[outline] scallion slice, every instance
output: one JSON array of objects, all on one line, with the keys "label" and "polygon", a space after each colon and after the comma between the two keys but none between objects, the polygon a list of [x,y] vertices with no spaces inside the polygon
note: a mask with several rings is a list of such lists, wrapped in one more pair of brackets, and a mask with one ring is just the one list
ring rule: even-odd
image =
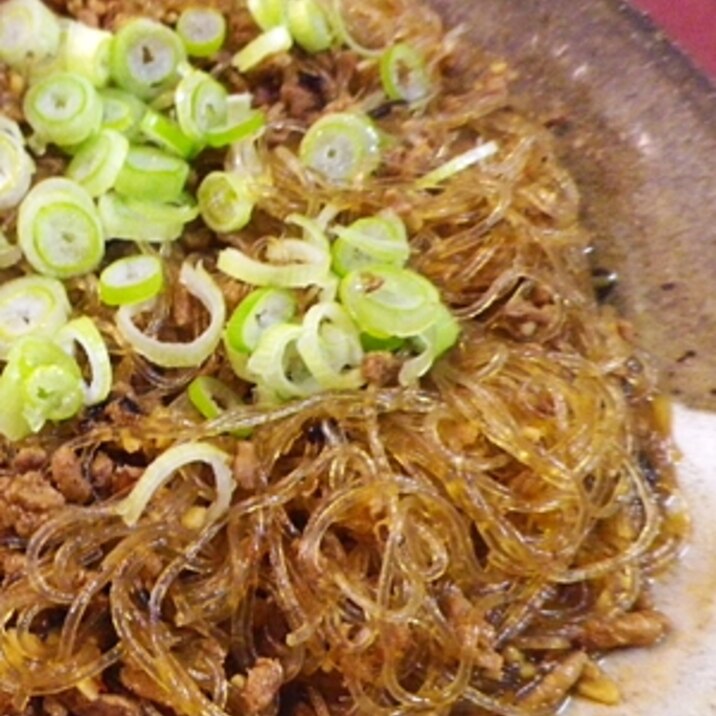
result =
[{"label": "scallion slice", "polygon": [[227,359],[232,369],[236,376],[249,383],[257,383],[258,378],[248,370],[247,364],[251,354],[233,349],[229,343],[225,333],[222,342]]},{"label": "scallion slice", "polygon": [[6,359],[10,348],[21,339],[28,336],[51,337],[67,322],[71,308],[63,283],[55,279],[42,276],[26,276],[5,282],[0,288],[0,359]]},{"label": "scallion slice", "polygon": [[158,242],[162,243],[178,239],[182,235],[185,224],[197,217],[200,212],[191,198],[182,197],[175,203],[162,203],[129,197],[124,197],[113,191],[99,197],[98,210],[107,239],[120,239],[151,243]]},{"label": "scallion slice", "polygon": [[21,143],[8,133],[0,131],[0,212],[17,206],[29,190],[35,168],[34,162]]},{"label": "scallion slice", "polygon": [[323,253],[306,243],[304,255],[308,260],[304,262],[295,262],[283,264],[271,264],[253,259],[236,248],[230,247],[223,250],[219,253],[217,264],[219,270],[236,279],[252,285],[288,288],[306,287],[313,285],[322,286],[327,282],[329,275],[329,267],[323,259]]},{"label": "scallion slice", "polygon": [[86,189],[91,197],[99,197],[113,188],[127,157],[129,149],[129,141],[124,135],[117,131],[109,129],[102,129],[99,133],[82,144],[72,159],[66,170],[66,175]]},{"label": "scallion slice", "polygon": [[433,324],[424,331],[408,341],[418,349],[418,354],[407,360],[402,366],[399,373],[399,381],[401,385],[406,386],[413,384],[430,370],[435,361],[439,357],[455,344],[460,334],[460,325],[445,306],[442,304]]},{"label": "scallion slice", "polygon": [[116,260],[105,268],[99,276],[99,296],[103,303],[113,306],[119,306],[139,303],[150,300],[160,293],[163,287],[164,279],[162,264],[158,257],[148,254],[131,256]]},{"label": "scallion slice", "polygon": [[103,228],[96,208],[88,192],[78,184],[66,178],[51,178],[38,183],[27,195],[20,206],[17,227],[19,245],[28,261],[39,273],[58,278],[67,278],[84,274],[95,269],[104,255],[105,245]]},{"label": "scallion slice", "polygon": [[329,262],[330,246],[330,242],[320,221],[320,216],[314,219],[303,215],[294,213],[287,216],[285,220],[287,224],[293,224],[303,229],[303,238],[306,243],[318,249],[325,254],[325,260]]},{"label": "scallion slice", "polygon": [[83,381],[84,404],[90,406],[100,403],[108,397],[112,386],[112,367],[106,343],[92,319],[87,316],[83,316],[67,323],[61,328],[55,338],[55,342],[71,357],[75,358],[75,345],[79,346],[86,356],[91,373],[91,379],[89,383]]},{"label": "scallion slice", "polygon": [[215,127],[209,130],[206,135],[206,141],[209,146],[216,148],[220,148],[245,140],[253,139],[260,135],[266,125],[266,114],[261,110],[251,110],[247,112],[244,116],[235,120],[229,119],[225,125]]},{"label": "scallion slice", "polygon": [[102,103],[96,90],[86,78],[76,74],[61,72],[48,77],[31,86],[24,99],[23,107],[26,118],[40,139],[54,143],[62,147],[78,145],[97,131],[101,125],[103,110]]},{"label": "scallion slice", "polygon": [[144,102],[130,93],[116,88],[107,88],[100,91],[100,98],[102,102],[102,127],[120,132],[130,140],[136,137],[140,127],[141,122],[148,108]]},{"label": "scallion slice", "polygon": [[463,171],[473,165],[481,162],[497,153],[499,148],[496,142],[492,141],[485,143],[481,143],[473,148],[454,157],[422,177],[416,183],[417,188],[422,189],[438,188],[440,184],[454,175]]},{"label": "scallion slice", "polygon": [[218,417],[227,410],[240,406],[242,402],[237,393],[219,379],[209,376],[199,376],[190,383],[187,389],[187,395],[191,403],[204,418],[212,420]]},{"label": "scallion slice", "polygon": [[286,19],[285,6],[286,0],[247,0],[248,9],[252,17],[256,23],[262,30],[266,31],[280,25],[285,24]]},{"label": "scallion slice", "polygon": [[290,50],[293,43],[293,39],[288,29],[281,24],[264,32],[250,42],[234,55],[232,64],[238,68],[240,72],[246,72],[256,67],[269,57]]},{"label": "scallion slice", "polygon": [[128,526],[135,526],[154,494],[164,486],[177,471],[193,463],[206,464],[212,469],[216,483],[216,496],[202,523],[205,526],[215,522],[228,510],[235,485],[230,465],[231,459],[227,454],[210,444],[199,442],[191,442],[186,444],[176,445],[166,450],[148,466],[127,497],[116,505],[116,512]]},{"label": "scallion slice", "polygon": [[15,366],[7,365],[0,376],[0,404],[4,407],[0,412],[0,435],[11,441],[20,440],[30,435],[32,431],[22,413],[23,404],[22,381]]},{"label": "scallion slice", "polygon": [[281,400],[305,397],[319,392],[320,386],[305,364],[297,349],[297,343],[303,331],[303,327],[293,324],[277,324],[265,331],[261,336],[258,344],[247,363],[247,369],[255,376],[264,396],[272,395]]},{"label": "scallion slice", "polygon": [[342,279],[339,290],[341,302],[362,332],[380,338],[417,336],[434,323],[441,310],[440,296],[434,285],[423,276],[408,269],[384,265],[376,265],[363,270],[352,271]]},{"label": "scallion slice", "polygon": [[53,421],[65,420],[77,414],[84,404],[83,378],[78,363],[53,342],[34,337],[27,337],[15,344],[9,353],[6,373],[20,384],[20,400],[22,416],[31,432],[38,432],[48,420]]},{"label": "scallion slice", "polygon": [[390,99],[401,100],[411,103],[427,97],[430,92],[430,82],[424,58],[414,47],[406,43],[397,43],[384,52],[380,60],[380,74],[383,87],[385,92]]},{"label": "scallion slice", "polygon": [[0,270],[14,265],[19,262],[22,257],[22,251],[18,246],[9,242],[5,233],[0,230]]},{"label": "scallion slice", "polygon": [[64,24],[64,39],[62,49],[64,64],[67,71],[86,77],[96,87],[103,87],[108,83],[110,75],[110,56],[113,36],[110,32],[89,26],[81,22],[70,20]]},{"label": "scallion slice", "polygon": [[190,158],[197,153],[199,147],[184,133],[176,122],[165,115],[150,108],[144,116],[140,125],[140,131],[149,141],[174,154],[186,159]]},{"label": "scallion slice", "polygon": [[343,0],[327,0],[327,10],[330,24],[337,38],[337,43],[345,45],[361,57],[370,58],[378,58],[382,52],[380,49],[374,49],[366,47],[356,40],[348,29],[342,10]]},{"label": "scallion slice", "polygon": [[289,0],[286,7],[288,26],[290,32],[296,42],[307,52],[316,53],[329,49],[333,43],[334,37],[327,17],[321,6],[314,0]]},{"label": "scallion slice", "polygon": [[118,310],[116,318],[119,332],[134,350],[158,366],[173,368],[198,366],[211,355],[220,341],[225,319],[225,302],[221,290],[212,277],[200,264],[196,267],[184,262],[179,275],[179,282],[196,298],[203,304],[210,316],[209,324],[201,334],[189,342],[166,342],[144,334],[134,323],[133,318],[149,309],[151,305],[147,302],[123,306]]},{"label": "scallion slice", "polygon": [[351,271],[377,264],[385,264],[401,267],[406,264],[410,255],[410,248],[404,223],[395,212],[386,211],[379,215],[360,219],[347,227],[336,227],[334,231],[338,237],[332,246],[333,262],[333,269],[339,276],[343,276]]},{"label": "scallion slice", "polygon": [[57,54],[60,45],[61,33],[59,18],[40,0],[7,0],[0,5],[0,61],[20,70],[25,70],[30,65],[44,60]]},{"label": "scallion slice", "polygon": [[261,335],[273,325],[290,322],[297,313],[297,301],[293,292],[284,289],[272,288],[267,287],[253,291],[241,301],[228,321],[225,332],[225,339],[231,349],[236,351],[248,353],[254,350],[258,344]]},{"label": "scallion slice", "polygon": [[186,61],[186,53],[182,41],[174,31],[158,22],[144,18],[131,20],[120,28],[114,38],[111,55],[111,71],[114,81],[122,88],[145,100],[151,99],[174,87],[179,80],[179,66]]},{"label": "scallion slice", "polygon": [[0,113],[0,138],[4,135],[11,139],[21,146],[25,146],[25,138],[17,122]]},{"label": "scallion slice", "polygon": [[184,45],[189,56],[202,58],[211,57],[221,49],[226,36],[226,20],[223,14],[214,8],[204,7],[188,7],[181,13],[176,26],[176,30]]},{"label": "scallion slice", "polygon": [[226,125],[228,115],[227,98],[228,94],[224,87],[207,73],[197,70],[189,70],[182,78],[176,88],[174,101],[178,120],[183,133],[196,143],[205,143],[209,131]]},{"label": "scallion slice", "polygon": [[199,187],[197,197],[200,212],[205,223],[214,231],[220,233],[227,233],[238,230],[247,225],[250,220],[254,204],[254,198],[247,181],[235,172],[214,171],[206,176]]},{"label": "scallion slice", "polygon": [[309,371],[324,390],[347,390],[359,388],[364,382],[360,369],[363,353],[358,330],[342,306],[335,302],[320,302],[310,308],[303,319],[303,330],[297,342],[297,349]]},{"label": "scallion slice", "polygon": [[181,195],[190,171],[189,165],[182,159],[154,147],[134,145],[129,148],[124,164],[115,180],[115,190],[124,196],[141,199],[149,196],[156,202],[170,202],[175,200]]},{"label": "scallion slice", "polygon": [[300,159],[305,166],[317,172],[330,181],[341,184],[358,182],[364,177],[374,172],[381,162],[380,135],[370,119],[364,115],[345,112],[324,115],[311,126],[301,142],[299,150]]}]

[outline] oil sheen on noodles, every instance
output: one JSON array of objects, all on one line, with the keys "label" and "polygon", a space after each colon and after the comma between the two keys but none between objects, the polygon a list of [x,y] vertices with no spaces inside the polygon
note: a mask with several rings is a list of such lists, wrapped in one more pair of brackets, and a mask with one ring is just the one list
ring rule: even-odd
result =
[{"label": "oil sheen on noodles", "polygon": [[[116,385],[131,386],[131,416],[84,415],[32,438],[48,452],[69,447],[88,469],[98,453],[128,460],[138,473],[165,451],[187,443],[208,443],[231,457],[236,490],[219,520],[206,520],[205,506],[217,502],[220,476],[210,459],[185,465],[152,498],[132,525],[116,510],[130,485],[58,511],[21,546],[27,569],[0,589],[0,690],[19,714],[28,703],[91,703],[92,699],[120,698],[150,713],[214,716],[241,714],[341,715],[470,714],[529,716],[555,714],[571,694],[613,704],[619,693],[598,660],[611,649],[651,645],[665,636],[669,624],[652,603],[649,579],[677,556],[688,526],[673,475],[668,410],[647,360],[636,347],[628,325],[593,297],[588,261],[589,237],[579,224],[579,195],[570,177],[557,162],[551,133],[512,104],[504,66],[484,58],[456,31],[446,32],[434,12],[411,0],[344,0],[325,4],[338,15],[349,46],[313,55],[296,51],[241,78],[226,59],[258,32],[242,2],[213,2],[229,18],[228,49],[207,66],[234,91],[251,91],[268,113],[268,129],[249,155],[231,154],[226,165],[271,174],[253,209],[258,219],[229,240],[257,259],[291,213],[314,217],[327,205],[355,219],[391,207],[404,218],[411,238],[411,267],[431,279],[462,326],[460,342],[412,389],[379,379],[358,390],[321,394],[279,405],[247,404],[201,423],[183,394],[196,369],[158,370],[126,346],[86,278],[72,278],[67,285],[112,343]],[[301,136],[330,101],[334,109],[358,108],[372,115],[387,139],[381,169],[360,187],[330,185],[306,171],[296,157]],[[207,328],[201,305],[181,314],[176,303],[188,300],[176,278],[186,256],[200,257],[210,269],[222,243],[203,226],[163,251],[170,287],[145,315],[146,324],[189,340]],[[378,94],[379,78],[371,52],[400,39],[422,53],[438,90],[419,110]],[[108,30],[132,13],[171,20],[182,2],[109,2],[52,2],[58,12],[92,15]],[[496,141],[499,153],[430,191],[415,182],[441,162],[484,141]],[[202,371],[215,376],[233,376],[228,360],[219,349]],[[221,168],[211,151],[195,163],[199,176]],[[61,171],[63,160],[51,153],[38,163],[46,174]],[[228,303],[237,302],[236,284],[218,277]]]}]

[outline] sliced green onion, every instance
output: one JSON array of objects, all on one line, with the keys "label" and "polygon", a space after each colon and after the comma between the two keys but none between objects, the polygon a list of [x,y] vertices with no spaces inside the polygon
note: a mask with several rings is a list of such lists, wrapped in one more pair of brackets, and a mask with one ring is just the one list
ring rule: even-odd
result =
[{"label": "sliced green onion", "polygon": [[339,291],[342,304],[362,331],[379,338],[416,336],[421,333],[434,323],[441,310],[440,296],[434,285],[421,275],[408,269],[384,265],[376,265],[368,269],[351,272],[342,279]]},{"label": "sliced green onion", "polygon": [[132,20],[120,28],[115,35],[111,55],[111,71],[114,81],[122,88],[145,100],[151,99],[174,87],[179,80],[179,66],[186,61],[186,54],[183,43],[175,32],[158,22],[144,18]]},{"label": "sliced green onion", "polygon": [[247,0],[248,9],[253,19],[260,28],[265,31],[269,30],[285,23],[285,4],[286,0]]},{"label": "sliced green onion", "polygon": [[134,145],[129,148],[123,167],[116,178],[114,190],[126,197],[141,198],[149,197],[158,202],[170,202],[176,200],[181,195],[190,171],[189,165],[182,159],[154,147]]},{"label": "sliced green onion", "polygon": [[193,157],[197,152],[197,146],[189,137],[185,135],[177,123],[165,115],[150,109],[144,115],[140,125],[140,131],[149,141],[168,151],[185,159]]},{"label": "sliced green onion", "polygon": [[483,144],[479,144],[475,147],[451,159],[422,177],[416,182],[416,186],[421,189],[425,189],[436,188],[447,179],[477,163],[481,162],[497,153],[499,148],[495,141],[491,141]]},{"label": "sliced green onion", "polygon": [[425,98],[430,93],[430,82],[424,58],[415,48],[406,43],[398,43],[386,50],[382,55],[380,61],[380,74],[383,87],[385,92],[390,99],[412,102]]},{"label": "sliced green onion", "polygon": [[172,368],[198,366],[211,355],[220,341],[225,319],[225,302],[221,290],[209,273],[200,264],[196,267],[184,262],[179,275],[179,282],[202,303],[210,315],[209,325],[202,333],[190,342],[165,342],[144,334],[133,322],[133,318],[151,308],[148,302],[119,307],[116,318],[119,331],[126,341],[140,354],[156,365]]},{"label": "sliced green onion", "polygon": [[212,56],[220,50],[226,37],[226,20],[223,14],[214,8],[196,7],[185,8],[181,14],[176,25],[176,30],[184,45],[189,56],[203,58]]},{"label": "sliced green onion", "polygon": [[89,194],[78,184],[66,178],[51,178],[38,183],[27,195],[20,206],[17,226],[18,242],[28,262],[40,273],[58,278],[67,278],[84,274],[95,269],[99,264],[104,254],[105,244],[103,228],[96,208]]},{"label": "sliced green onion", "polygon": [[25,146],[25,138],[17,122],[0,113],[0,139],[4,135],[11,139],[21,146]]},{"label": "sliced green onion", "polygon": [[228,94],[224,87],[207,73],[197,70],[189,70],[182,78],[176,88],[174,102],[180,127],[185,135],[197,143],[204,143],[207,135],[210,130],[226,125],[228,115],[227,100]]},{"label": "sliced green onion", "polygon": [[286,7],[289,30],[295,41],[307,52],[316,53],[331,48],[334,38],[328,19],[321,6],[314,0],[289,0]]},{"label": "sliced green onion", "polygon": [[266,114],[261,110],[256,109],[248,111],[245,116],[235,121],[228,120],[225,125],[213,128],[208,131],[206,137],[206,141],[209,146],[216,148],[224,147],[237,142],[249,139],[253,139],[260,135],[266,125]]},{"label": "sliced green onion", "polygon": [[102,127],[123,133],[128,139],[134,139],[139,131],[141,121],[147,111],[147,106],[143,101],[126,91],[114,88],[107,88],[99,92],[103,110],[102,121]]},{"label": "sliced green onion", "polygon": [[8,366],[17,365],[17,373],[22,382],[21,388],[23,405],[22,414],[32,432],[38,432],[48,420],[58,421],[73,417],[83,407],[84,399],[82,374],[77,363],[54,344],[34,338],[26,338],[19,345],[15,354],[15,349],[11,350],[8,360]]},{"label": "sliced green onion", "polygon": [[314,245],[307,241],[300,239],[284,238],[286,239],[273,239],[269,240],[266,251],[266,256],[271,262],[281,265],[289,265],[293,263],[317,265],[327,272],[330,265],[330,257],[322,247]]},{"label": "sliced green onion", "polygon": [[251,218],[254,204],[254,197],[249,187],[249,183],[236,172],[215,171],[206,176],[199,187],[197,197],[200,212],[205,223],[214,231],[218,233],[227,233],[238,230],[247,225]]},{"label": "sliced green onion", "polygon": [[112,43],[112,34],[107,31],[92,27],[78,21],[68,20],[64,26],[64,34],[63,51],[65,67],[67,71],[84,76],[96,87],[103,87],[108,83],[110,75],[110,58]]},{"label": "sliced green onion", "polygon": [[262,334],[258,344],[247,363],[248,370],[257,377],[258,382],[265,392],[274,395],[281,400],[306,397],[319,391],[320,387],[298,352],[297,343],[304,329],[300,326],[289,324],[276,324]]},{"label": "sliced green onion", "polygon": [[5,269],[18,263],[22,257],[22,251],[17,245],[11,244],[2,230],[0,230],[0,269]]},{"label": "sliced green onion", "polygon": [[152,299],[161,292],[164,282],[164,277],[161,260],[152,254],[128,256],[109,264],[101,273],[99,279],[99,296],[103,303],[113,306],[117,306],[140,303]]},{"label": "sliced green onion", "polygon": [[189,193],[183,193],[173,202],[146,201],[125,197],[125,204],[133,211],[143,214],[148,222],[174,223],[179,221],[183,224],[195,220],[199,215],[199,210],[195,199]]},{"label": "sliced green onion", "polygon": [[[219,379],[209,376],[199,376],[190,383],[187,389],[187,396],[190,402],[202,416],[208,420],[214,420],[229,410],[240,407],[243,403],[239,395]],[[230,434],[239,438],[248,438],[252,432],[251,428],[240,428],[242,429],[231,430]]]},{"label": "sliced green onion", "polygon": [[117,131],[109,129],[102,129],[99,133],[82,144],[68,166],[66,172],[68,177],[82,186],[93,197],[98,197],[113,188],[127,157],[129,149],[129,141],[124,135]]},{"label": "sliced green onion", "polygon": [[303,320],[303,330],[297,342],[297,348],[307,368],[322,388],[328,390],[347,390],[359,388],[364,382],[360,368],[363,357],[363,352],[358,331],[348,315],[340,304],[333,302],[320,302],[309,309]]},{"label": "sliced green onion", "polygon": [[308,261],[276,265],[255,260],[233,247],[226,248],[219,253],[217,264],[217,268],[231,277],[249,284],[259,286],[270,286],[288,288],[306,287],[312,285],[324,286],[329,276],[329,266],[324,262],[322,252],[304,242],[299,243],[305,243],[304,256]]},{"label": "sliced green onion", "polygon": [[286,223],[297,225],[303,229],[303,238],[306,243],[322,251],[325,255],[325,259],[328,261],[331,247],[330,242],[319,220],[320,217],[313,219],[300,214],[290,214],[285,218]]},{"label": "sliced green onion", "polygon": [[63,283],[55,279],[39,276],[26,276],[6,282],[0,286],[0,359],[6,359],[10,348],[21,339],[28,336],[51,337],[67,322],[71,308]]},{"label": "sliced green onion", "polygon": [[385,264],[401,267],[408,262],[410,251],[405,225],[398,215],[393,212],[386,211],[380,215],[361,219],[346,227],[338,227],[334,230],[338,237],[332,247],[334,271],[340,276],[357,269],[362,269],[375,264]]},{"label": "sliced green onion", "polygon": [[62,146],[78,145],[98,130],[101,124],[103,110],[102,103],[93,85],[85,77],[65,72],[51,75],[31,86],[24,99],[23,107],[26,118],[40,139]]},{"label": "sliced green onion", "polygon": [[279,25],[264,32],[251,41],[234,56],[232,64],[238,68],[241,73],[246,72],[260,64],[266,59],[271,56],[291,49],[293,42],[291,35],[285,26]]},{"label": "sliced green onion", "polygon": [[7,0],[0,5],[0,60],[17,69],[24,70],[31,64],[56,55],[60,47],[61,31],[59,19],[41,0]]},{"label": "sliced green onion", "polygon": [[297,312],[297,301],[295,296],[291,291],[275,288],[263,288],[254,291],[244,298],[233,313],[226,326],[225,339],[230,347],[234,350],[247,353],[253,351],[256,347],[262,334],[273,325],[290,322]]},{"label": "sliced green onion", "polygon": [[181,237],[185,224],[197,217],[199,213],[197,206],[190,198],[182,197],[176,203],[163,203],[121,196],[114,191],[101,196],[98,202],[98,210],[107,239],[120,239],[152,243],[173,241]]},{"label": "sliced green onion", "polygon": [[0,404],[4,407],[0,412],[0,435],[4,436],[7,440],[14,441],[20,440],[33,433],[22,413],[23,407],[22,381],[15,366],[7,365],[0,376]]},{"label": "sliced green onion", "polygon": [[239,121],[245,118],[252,109],[253,99],[253,95],[249,92],[244,92],[227,95],[227,102],[228,122],[231,123]]},{"label": "sliced green onion", "polygon": [[187,389],[187,394],[191,403],[204,418],[212,420],[218,417],[227,410],[240,406],[242,402],[238,394],[220,380],[210,376],[199,376],[190,383]]},{"label": "sliced green onion", "polygon": [[34,162],[21,143],[8,133],[0,131],[0,212],[17,206],[29,190],[35,168]]},{"label": "sliced green onion", "polygon": [[209,146],[218,148],[237,143],[255,139],[262,132],[266,125],[266,116],[262,110],[252,109],[252,96],[249,92],[225,96],[226,117],[222,123],[208,128],[203,139]]},{"label": "sliced green onion", "polygon": [[419,348],[418,354],[404,362],[399,373],[399,381],[401,385],[408,386],[415,383],[419,378],[428,372],[437,358],[454,345],[460,334],[459,324],[446,307],[441,306],[441,310],[434,324],[410,341]]},{"label": "sliced green onion", "polygon": [[223,334],[223,345],[226,356],[231,367],[236,376],[249,383],[257,383],[258,377],[249,371],[247,366],[250,354],[242,351],[238,351],[232,348],[227,339],[226,333]]},{"label": "sliced green onion", "polygon": [[108,397],[112,386],[112,368],[106,343],[91,318],[84,316],[69,322],[60,329],[55,339],[56,343],[71,357],[75,358],[75,343],[85,352],[90,369],[92,378],[89,383],[83,382],[84,404],[90,406],[100,403]]},{"label": "sliced green onion", "polygon": [[345,45],[362,57],[371,58],[377,58],[382,54],[382,50],[378,49],[367,48],[358,42],[352,35],[347,26],[343,15],[342,8],[343,0],[328,0],[328,6],[329,20],[332,28],[337,38],[337,44],[341,44]]},{"label": "sliced green onion", "polygon": [[192,442],[174,446],[165,451],[148,466],[127,497],[117,504],[116,512],[128,526],[135,526],[154,494],[167,484],[173,475],[181,469],[193,463],[202,463],[208,465],[213,471],[216,484],[216,496],[202,524],[206,526],[216,521],[228,510],[235,485],[231,468],[231,457],[211,444],[199,442]]},{"label": "sliced green onion", "polygon": [[263,188],[274,186],[270,167],[261,155],[258,148],[258,142],[252,138],[238,141],[231,146],[225,158],[225,167],[227,171],[234,172],[251,181],[252,186]]},{"label": "sliced green onion", "polygon": [[381,161],[380,136],[370,119],[363,115],[352,113],[334,113],[325,115],[311,126],[301,142],[299,150],[300,158],[303,164],[333,182],[342,184],[356,182],[375,171]]},{"label": "sliced green onion", "polygon": [[[32,432],[38,432],[48,420],[57,421],[72,417],[82,408],[84,399],[82,375],[78,364],[58,346],[51,341],[35,337],[26,337],[16,343],[9,352],[5,370],[0,381],[0,397],[3,401],[3,416],[0,420],[0,431],[11,439],[18,439]],[[6,415],[10,408],[16,415]]]},{"label": "sliced green onion", "polygon": [[389,352],[394,353],[403,348],[406,343],[406,339],[393,336],[389,338],[378,338],[366,333],[360,333],[361,344],[365,352]]}]

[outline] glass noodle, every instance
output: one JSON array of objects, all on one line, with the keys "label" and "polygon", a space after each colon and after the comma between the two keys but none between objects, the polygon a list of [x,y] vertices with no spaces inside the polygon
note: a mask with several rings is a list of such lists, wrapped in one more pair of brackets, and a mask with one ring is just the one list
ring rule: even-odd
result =
[{"label": "glass noodle", "polygon": [[[108,402],[28,439],[48,452],[70,449],[90,479],[100,453],[134,477],[95,488],[88,505],[68,505],[52,514],[23,547],[27,571],[0,588],[0,687],[12,709],[22,709],[35,697],[65,698],[69,693],[114,695],[186,716],[248,714],[336,715],[470,714],[529,716],[555,714],[572,693],[613,702],[616,687],[596,663],[602,653],[625,646],[647,646],[665,636],[669,623],[651,604],[649,580],[677,556],[689,527],[675,481],[665,405],[652,371],[616,312],[593,298],[587,255],[590,238],[579,224],[579,191],[557,160],[550,131],[513,107],[504,68],[481,54],[414,0],[320,0],[342,46],[312,55],[294,47],[239,75],[230,57],[261,33],[242,2],[210,2],[228,20],[224,50],[198,65],[234,94],[250,91],[268,119],[262,137],[191,158],[190,190],[213,172],[239,172],[250,189],[252,216],[219,236],[196,221],[160,244],[113,242],[100,269],[138,253],[162,264],[161,291],[126,320],[147,339],[181,349],[211,329],[210,355],[204,365],[178,360],[162,370],[132,349],[113,320],[115,310],[99,301],[96,275],[70,276],[65,283],[77,312],[91,317],[109,346],[115,382]],[[430,279],[461,326],[460,339],[414,387],[398,387],[399,356],[387,352],[362,367],[368,386],[275,404],[251,401],[251,387],[214,331],[213,316],[179,280],[184,262],[201,263],[226,300],[227,316],[254,288],[216,271],[217,253],[229,245],[262,262],[291,217],[339,217],[341,226],[390,210],[407,225],[411,269]],[[333,183],[300,163],[299,142],[326,108],[372,117],[381,140],[380,167],[357,183]],[[208,466],[187,463],[157,491],[132,527],[123,522],[117,507],[145,468],[169,447],[206,440],[230,456],[236,485],[230,507],[217,519],[206,519],[217,492]],[[419,101],[389,99],[381,89],[379,53],[399,41],[423,58]],[[135,15],[172,24],[189,2],[109,2],[96,19],[108,31]],[[225,383],[232,398],[218,417],[204,421],[184,391],[200,375]],[[423,187],[419,180],[450,160],[491,141],[489,155]],[[41,177],[61,172],[68,159],[53,149],[37,161]],[[296,292],[301,314],[325,287],[314,286]],[[96,4],[53,2],[53,7],[69,15]],[[253,686],[262,670],[273,676],[257,697]],[[145,276],[116,278],[127,291]],[[160,101],[144,83],[143,99]]]}]

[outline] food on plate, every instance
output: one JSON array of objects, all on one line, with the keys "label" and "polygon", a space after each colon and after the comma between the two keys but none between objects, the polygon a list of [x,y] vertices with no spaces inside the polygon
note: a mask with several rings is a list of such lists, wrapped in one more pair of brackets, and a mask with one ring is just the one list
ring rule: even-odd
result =
[{"label": "food on plate", "polygon": [[512,102],[507,67],[480,54],[461,28],[446,29],[433,10],[406,0],[217,0],[213,3],[8,0],[0,6],[0,361],[0,522],[0,712],[10,714],[293,714],[488,714],[518,716],[554,715],[571,695],[613,705],[621,696],[600,657],[614,649],[651,646],[666,637],[670,624],[651,597],[651,578],[677,557],[689,528],[674,476],[668,404],[626,321],[595,299],[588,261],[590,238],[579,222],[579,191],[557,160],[550,131]]}]

